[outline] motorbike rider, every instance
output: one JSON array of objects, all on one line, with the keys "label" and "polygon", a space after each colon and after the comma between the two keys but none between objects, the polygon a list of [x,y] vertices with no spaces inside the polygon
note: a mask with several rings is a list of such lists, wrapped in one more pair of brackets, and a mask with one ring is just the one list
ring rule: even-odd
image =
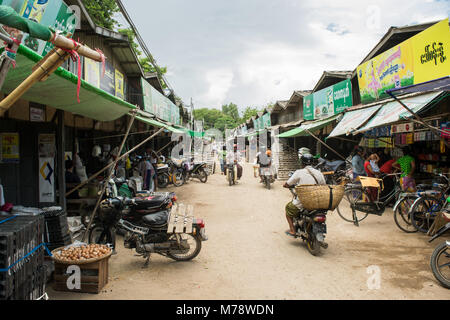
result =
[{"label": "motorbike rider", "polygon": [[[314,158],[311,154],[302,154],[301,157],[302,169],[297,170],[283,186],[285,188],[291,188],[300,185],[325,185],[326,181],[324,175],[318,170],[313,168],[312,166]],[[304,209],[300,201],[296,195],[293,200],[286,205],[285,209],[286,213],[286,217],[289,225],[289,230],[285,232],[287,236],[295,237],[296,232],[295,231],[293,220],[294,218],[298,218]]]},{"label": "motorbike rider", "polygon": [[237,149],[237,144],[234,144],[232,153],[227,153],[226,158],[227,165],[228,164],[235,163],[235,164],[237,168],[237,180],[240,180],[242,176],[243,172],[243,168],[242,167],[239,163],[241,161],[241,157],[240,153]]},{"label": "motorbike rider", "polygon": [[272,154],[271,150],[267,150],[266,152],[265,150],[265,156],[263,156],[264,153],[262,152],[258,154],[257,159],[257,165],[258,163],[260,167],[259,170],[260,182],[263,182],[262,169],[265,168],[270,168],[272,164]]}]

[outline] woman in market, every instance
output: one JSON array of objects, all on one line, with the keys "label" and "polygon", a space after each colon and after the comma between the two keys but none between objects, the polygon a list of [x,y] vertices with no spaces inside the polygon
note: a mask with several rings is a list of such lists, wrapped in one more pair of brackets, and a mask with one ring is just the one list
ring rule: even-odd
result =
[{"label": "woman in market", "polygon": [[414,178],[413,178],[416,166],[414,157],[412,155],[412,151],[409,147],[404,149],[404,156],[399,159],[393,163],[393,167],[399,169],[401,172],[401,183],[403,191],[408,192],[416,192],[416,186]]},{"label": "woman in market", "polygon": [[352,159],[352,161],[353,179],[355,180],[360,176],[365,176],[366,174],[364,168],[364,161],[363,159],[364,155],[364,151],[361,147],[357,147],[355,151],[355,153]]},{"label": "woman in market", "polygon": [[[371,154],[367,159],[364,164],[364,168],[366,172],[368,177],[374,178],[379,176],[379,173],[377,173],[374,164],[376,164],[378,157],[379,156],[375,154]],[[378,192],[377,188],[373,187],[369,187],[368,190],[369,195],[372,201],[375,201],[377,197],[377,192]]]}]

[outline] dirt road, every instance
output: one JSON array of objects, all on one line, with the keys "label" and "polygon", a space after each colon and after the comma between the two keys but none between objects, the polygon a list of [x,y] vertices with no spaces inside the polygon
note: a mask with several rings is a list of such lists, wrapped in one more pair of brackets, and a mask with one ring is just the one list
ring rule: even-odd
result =
[{"label": "dirt road", "polygon": [[[430,271],[429,260],[434,248],[438,243],[430,245],[424,235],[402,233],[395,225],[390,208],[383,217],[369,216],[358,228],[344,221],[335,213],[329,215],[327,241],[330,247],[319,257],[310,256],[303,242],[286,237],[287,223],[284,216],[284,205],[291,200],[290,192],[282,188],[282,183],[277,181],[272,190],[265,189],[253,176],[252,166],[245,165],[243,178],[239,185],[228,187],[224,176],[218,174],[211,176],[206,184],[194,181],[180,188],[169,188],[177,193],[180,202],[194,205],[196,216],[205,219],[209,240],[203,243],[202,252],[194,261],[182,263],[157,255],[152,256],[150,266],[146,269],[142,268],[144,261],[141,257],[136,257],[131,250],[124,249],[122,239],[118,239],[118,254],[110,259],[110,281],[102,293],[97,295],[56,292],[48,288],[49,299],[207,299],[376,299],[449,299],[449,291],[439,286]],[[380,271],[380,288],[369,290],[368,283],[376,285],[374,275],[368,273],[368,269]]]}]

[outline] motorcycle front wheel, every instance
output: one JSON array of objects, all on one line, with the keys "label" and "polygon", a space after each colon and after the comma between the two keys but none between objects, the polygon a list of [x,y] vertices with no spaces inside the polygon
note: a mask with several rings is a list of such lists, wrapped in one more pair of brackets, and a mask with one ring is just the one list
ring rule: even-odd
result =
[{"label": "motorcycle front wheel", "polygon": [[271,187],[270,179],[271,178],[265,177],[266,187],[269,191]]},{"label": "motorcycle front wheel", "polygon": [[208,176],[205,170],[204,169],[200,169],[198,172],[198,175],[199,179],[202,183],[206,183],[208,179]]},{"label": "motorcycle front wheel", "polygon": [[[178,253],[174,253],[168,252],[167,255],[174,260],[179,261],[188,261],[193,259],[200,253],[202,245],[200,238],[196,237],[195,237],[191,234],[181,234],[180,237],[181,237],[181,241],[186,241],[189,247],[189,250],[185,253],[180,254]],[[176,241],[176,236],[174,233],[169,239],[169,241]]]},{"label": "motorcycle front wheel", "polygon": [[445,288],[450,289],[450,250],[446,242],[441,243],[434,251],[431,258],[431,268],[433,273],[435,277]]},{"label": "motorcycle front wheel", "polygon": [[176,187],[180,187],[180,186],[184,185],[185,181],[185,179],[183,173],[180,171],[176,171],[173,175],[173,183]]},{"label": "motorcycle front wheel", "polygon": [[89,235],[88,239],[90,244],[111,244],[115,249],[115,243],[116,239],[114,230],[108,229],[110,228],[106,229],[105,228],[99,225],[93,225],[89,231]]},{"label": "motorcycle front wheel", "polygon": [[158,174],[157,179],[158,184],[158,188],[165,188],[167,187],[169,183],[169,179],[170,179],[166,172],[161,174]]}]

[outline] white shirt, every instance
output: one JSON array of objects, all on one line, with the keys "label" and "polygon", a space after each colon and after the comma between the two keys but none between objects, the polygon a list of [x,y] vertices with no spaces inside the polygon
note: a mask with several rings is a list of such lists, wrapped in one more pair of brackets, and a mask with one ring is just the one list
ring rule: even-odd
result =
[{"label": "white shirt", "polygon": [[[326,185],[326,181],[324,175],[318,170],[310,166],[308,166],[303,169],[297,170],[293,175],[286,183],[291,186],[306,185],[317,185],[316,180],[319,185]],[[303,206],[297,196],[292,200],[294,205],[301,210],[303,210]],[[312,175],[316,178],[315,180]]]}]

